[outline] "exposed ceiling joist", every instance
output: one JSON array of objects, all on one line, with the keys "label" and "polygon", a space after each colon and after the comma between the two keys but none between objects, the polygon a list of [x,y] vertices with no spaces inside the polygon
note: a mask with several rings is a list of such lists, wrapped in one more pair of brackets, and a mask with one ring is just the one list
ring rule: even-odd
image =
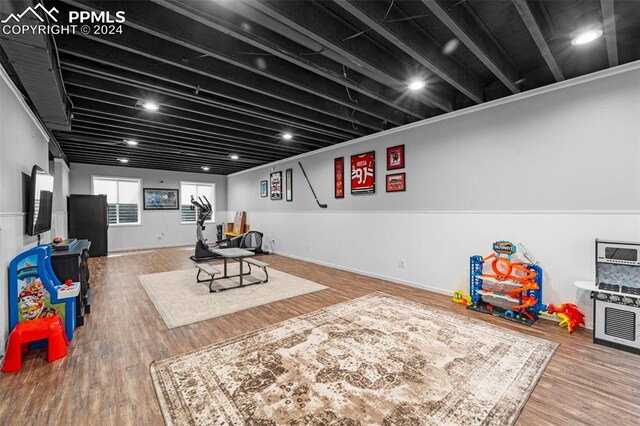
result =
[{"label": "exposed ceiling joist", "polygon": [[516,82],[520,79],[519,73],[502,52],[486,34],[482,28],[478,25],[473,17],[468,15],[465,8],[447,8],[441,3],[435,0],[421,0],[425,5],[494,75],[513,93],[519,93],[520,90]]},{"label": "exposed ceiling joist", "polygon": [[62,69],[88,76],[95,79],[100,79],[134,87],[147,89],[163,95],[169,95],[201,104],[220,108],[242,114],[245,120],[249,117],[254,117],[281,124],[280,130],[287,127],[343,139],[348,139],[353,135],[330,128],[312,125],[299,120],[294,120],[273,114],[265,113],[258,110],[219,101],[205,93],[201,93],[197,87],[186,89],[179,86],[174,87],[156,82],[142,77],[112,70],[106,71],[92,65],[67,60],[62,64]]},{"label": "exposed ceiling joist", "polygon": [[[387,91],[387,87],[395,91],[397,95],[393,95],[394,105],[402,104],[396,100],[398,94],[406,93],[406,81],[382,68],[388,67],[389,59],[379,48],[367,49],[367,43],[359,40],[349,44],[357,44],[364,45],[351,50],[360,57],[354,61],[354,53],[348,52],[346,46],[338,41],[340,31],[350,31],[340,22],[330,17],[315,2],[306,2],[305,7],[306,13],[290,18],[286,11],[296,10],[295,5],[287,1],[254,2],[234,1],[220,3],[220,5],[259,25],[259,27],[252,26],[249,34],[264,33],[263,28],[268,28],[268,33],[276,33],[281,36],[276,47],[270,46],[269,51],[276,55],[281,53],[282,37],[295,42],[298,47],[303,46],[309,51],[292,55],[299,61],[311,62],[322,68],[329,68],[329,74],[339,76],[343,82],[355,81],[360,89],[374,86],[376,91]],[[415,100],[431,107],[451,111],[451,100],[444,95],[429,93],[422,95],[402,96],[402,102]],[[176,4],[184,4],[184,1],[170,0],[152,0],[171,7]],[[418,113],[419,109],[412,105],[413,109],[405,112],[417,118],[425,118],[424,114]],[[351,70],[376,82],[377,86],[355,75]],[[366,60],[364,55],[368,52],[376,55]],[[334,68],[336,64],[348,67],[347,69]],[[242,32],[238,37],[245,37]],[[254,46],[261,47],[259,42]],[[264,38],[268,38],[268,34],[264,34]],[[285,54],[291,55],[290,51]]]},{"label": "exposed ceiling joist", "polygon": [[[164,97],[161,110],[153,114],[190,120],[196,118],[203,124],[216,123],[221,127],[234,131],[241,131],[268,138],[280,138],[281,129],[266,121],[258,119],[243,119],[243,117],[218,108],[204,107],[172,97]],[[104,93],[106,97],[101,98],[114,100],[119,98],[122,106],[135,107],[136,101],[140,99],[153,99],[153,93],[138,89],[133,93],[130,87],[108,82],[96,81],[87,76],[80,77],[71,73],[65,73],[65,80],[70,88],[70,93],[76,93],[80,90],[85,93],[92,91]],[[330,145],[345,140],[315,134],[301,130],[296,132],[296,143],[319,147]]]},{"label": "exposed ceiling joist", "polygon": [[550,48],[526,0],[512,0],[512,1],[533,39],[546,63],[553,75],[556,81],[563,81],[565,78],[555,58],[552,53]]},{"label": "exposed ceiling joist", "polygon": [[218,152],[228,155],[240,151],[249,155],[253,158],[266,162],[272,161],[306,151],[295,148],[288,150],[260,150],[260,146],[254,146],[248,147],[237,144],[226,143],[209,140],[185,139],[160,133],[141,129],[132,125],[114,124],[114,122],[97,121],[88,117],[82,116],[74,121],[74,133],[90,136],[109,136],[121,142],[125,140],[132,139],[145,144],[164,144],[168,146],[182,146],[193,152]]},{"label": "exposed ceiling joist", "polygon": [[429,36],[409,21],[400,24],[387,22],[383,20],[393,8],[393,4],[390,8],[387,2],[343,0],[333,0],[340,6],[409,55],[427,69],[438,76],[475,102],[480,103],[484,102],[484,88],[479,79],[462,66],[441,52],[441,46],[437,45]]},{"label": "exposed ceiling joist", "polygon": [[108,113],[105,108],[99,109],[95,106],[88,108],[79,106],[74,114],[80,122],[84,119],[100,120],[102,124],[108,123],[117,127],[121,130],[122,138],[134,138],[140,136],[170,141],[177,145],[184,145],[188,147],[207,147],[211,149],[232,150],[239,149],[252,154],[260,154],[260,157],[273,157],[278,158],[308,151],[308,149],[301,148],[294,144],[276,144],[263,141],[254,141],[250,140],[234,141],[210,133],[197,130],[186,130],[183,126],[165,122],[161,123],[129,117],[121,111],[115,114],[111,108]]},{"label": "exposed ceiling joist", "polygon": [[601,0],[601,5],[603,21],[603,31],[606,42],[609,65],[611,67],[619,65],[617,42],[616,25],[614,6],[614,0]]},{"label": "exposed ceiling joist", "polygon": [[[279,35],[278,45],[269,39],[277,35],[268,29],[254,26],[246,29],[203,10],[202,7],[217,7],[224,6],[235,7],[234,3],[202,3],[188,4],[183,1],[173,0],[151,0],[156,3],[194,21],[198,22],[210,28],[235,38],[240,41],[258,49],[269,55],[271,55],[305,70],[341,85],[347,88],[384,104],[405,114],[421,119],[426,117],[419,109],[417,105],[405,105],[405,100],[399,100],[396,92],[379,86],[375,90],[369,89],[372,85],[365,82],[358,82],[343,74],[340,64],[329,61],[321,56],[313,55],[302,56],[299,51],[300,46],[287,48]],[[267,61],[269,67],[273,67],[273,59]],[[389,115],[389,121],[396,121],[393,116]],[[364,99],[359,96],[359,103]],[[220,42],[229,45],[227,41]],[[291,66],[283,63],[284,67]]]},{"label": "exposed ceiling joist", "polygon": [[[206,172],[201,169],[202,165],[194,163],[178,163],[166,160],[148,158],[136,154],[127,156],[128,161],[125,166],[133,167],[184,172],[211,174],[220,174],[224,175],[236,172],[245,168],[240,165],[233,167],[221,167],[209,166],[210,170]],[[100,151],[96,153],[88,153],[80,147],[65,146],[65,149],[69,152],[70,162],[108,166],[124,166],[115,156],[111,156]]]},{"label": "exposed ceiling joist", "polygon": [[[261,79],[252,79],[243,83],[239,82],[234,74],[228,75],[223,74],[213,66],[197,66],[185,63],[181,58],[169,58],[155,45],[155,51],[151,52],[148,46],[135,47],[116,42],[106,37],[87,36],[86,39],[96,43],[94,45],[78,38],[65,38],[63,42],[59,43],[61,51],[71,54],[78,52],[88,58],[95,57],[103,59],[105,63],[117,66],[121,64],[134,63],[133,69],[148,70],[150,61],[154,64],[152,75],[175,75],[174,81],[184,81],[185,75],[182,71],[187,71],[198,75],[191,81],[199,82],[201,87],[213,93],[235,99],[261,107],[272,107],[282,102],[294,105],[293,111],[303,108],[312,111],[309,115],[318,118],[318,114],[326,114],[369,129],[383,130],[383,120],[363,114],[354,115],[352,109],[269,80]],[[180,70],[170,70],[171,66]],[[291,105],[284,110],[292,110]],[[299,115],[305,114],[301,111]]]},{"label": "exposed ceiling joist", "polygon": [[[315,74],[301,69],[294,73],[287,73],[289,65],[278,58],[267,57],[268,66],[261,67],[252,56],[234,55],[234,51],[242,50],[244,46],[228,47],[235,40],[221,33],[213,37],[201,37],[208,31],[195,31],[193,23],[189,24],[154,13],[149,13],[149,5],[136,2],[119,2],[114,6],[127,11],[127,31],[137,31],[135,37],[130,37],[127,42],[116,44],[122,48],[130,48],[161,56],[176,63],[187,63],[202,72],[224,76],[230,81],[245,88],[264,87],[276,93],[289,89],[288,95],[305,101],[308,106],[318,104],[318,98],[341,106],[359,113],[364,121],[378,119],[379,126],[384,119],[398,125],[405,123],[393,102],[389,101],[390,106],[383,103],[378,95],[369,93],[377,99],[359,97],[355,103],[343,85],[338,85],[328,79],[317,78]],[[90,11],[102,11],[107,9],[96,7],[93,3],[62,0],[67,4]],[[185,51],[175,54],[176,49],[168,43],[181,47]],[[98,38],[102,41],[114,39],[107,36]]]},{"label": "exposed ceiling joist", "polygon": [[144,145],[138,146],[134,149],[118,143],[106,137],[96,137],[62,134],[61,133],[60,137],[66,147],[86,148],[87,141],[89,142],[99,150],[118,156],[143,155],[148,158],[167,160],[183,164],[189,164],[206,165],[231,168],[230,163],[252,166],[262,163],[260,162],[242,157],[237,160],[232,160],[227,156],[198,153],[178,149],[174,147],[170,147],[155,145]]}]

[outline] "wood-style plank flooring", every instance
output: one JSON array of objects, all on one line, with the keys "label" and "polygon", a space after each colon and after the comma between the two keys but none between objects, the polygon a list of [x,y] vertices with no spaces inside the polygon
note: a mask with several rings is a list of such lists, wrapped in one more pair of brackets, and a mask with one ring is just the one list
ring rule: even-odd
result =
[{"label": "wood-style plank flooring", "polygon": [[159,425],[162,420],[149,373],[151,361],[180,354],[330,305],[378,291],[385,292],[468,316],[476,317],[498,325],[559,342],[560,346],[518,419],[518,425],[638,424],[640,417],[640,356],[592,344],[590,331],[581,329],[571,336],[553,322],[542,320],[530,328],[468,310],[451,302],[448,296],[275,255],[266,258],[271,267],[327,285],[328,289],[171,330],[167,329],[136,277],[144,274],[190,268],[194,265],[188,258],[191,248],[174,248],[120,253],[90,260],[94,301],[85,326],[78,328],[66,359],[48,365],[42,349],[25,355],[21,373],[0,374],[0,425],[38,424]]}]

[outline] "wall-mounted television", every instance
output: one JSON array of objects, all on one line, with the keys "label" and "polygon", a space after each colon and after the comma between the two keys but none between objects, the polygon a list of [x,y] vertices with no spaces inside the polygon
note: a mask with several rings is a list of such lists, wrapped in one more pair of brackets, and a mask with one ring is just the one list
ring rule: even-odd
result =
[{"label": "wall-mounted television", "polygon": [[38,235],[51,229],[52,217],[53,192],[54,186],[54,178],[37,165],[32,168],[30,187],[29,206],[27,228],[27,233],[32,236]]}]

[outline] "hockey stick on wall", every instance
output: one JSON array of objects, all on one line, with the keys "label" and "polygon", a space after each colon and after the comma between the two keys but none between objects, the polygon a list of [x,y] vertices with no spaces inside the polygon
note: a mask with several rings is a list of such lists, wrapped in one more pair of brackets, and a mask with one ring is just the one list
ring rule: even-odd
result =
[{"label": "hockey stick on wall", "polygon": [[301,168],[310,188],[319,207],[324,209],[328,207],[327,204],[321,204],[318,199],[312,186],[301,163],[302,162],[298,162]]}]

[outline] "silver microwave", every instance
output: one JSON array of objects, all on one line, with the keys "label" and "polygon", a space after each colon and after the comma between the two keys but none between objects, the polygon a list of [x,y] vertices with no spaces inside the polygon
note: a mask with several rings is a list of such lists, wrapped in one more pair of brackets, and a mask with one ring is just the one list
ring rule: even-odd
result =
[{"label": "silver microwave", "polygon": [[626,242],[614,242],[597,240],[596,245],[596,261],[600,263],[607,263],[636,266],[640,266],[640,243]]}]

